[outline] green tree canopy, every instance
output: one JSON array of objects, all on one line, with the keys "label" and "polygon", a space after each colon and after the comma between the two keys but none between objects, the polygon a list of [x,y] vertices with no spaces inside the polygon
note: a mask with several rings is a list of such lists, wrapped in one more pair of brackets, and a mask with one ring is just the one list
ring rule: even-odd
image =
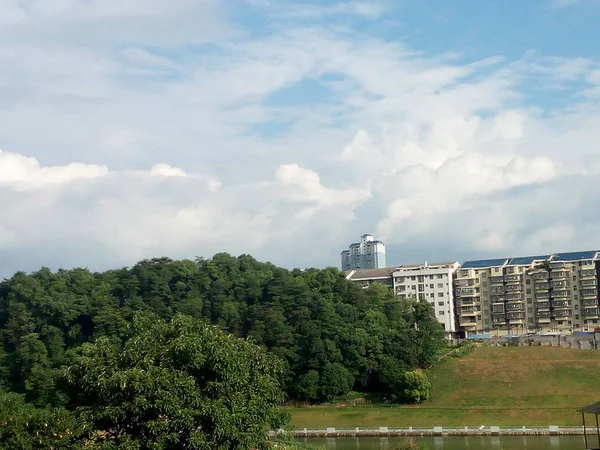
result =
[{"label": "green tree canopy", "polygon": [[136,314],[123,345],[102,337],[92,344],[83,344],[73,355],[72,363],[60,371],[60,376],[69,399],[68,408],[76,411],[82,422],[87,424],[86,437],[89,441],[126,449],[235,449],[266,448],[266,426],[279,426],[280,413],[275,407],[285,399],[279,382],[284,366],[278,358],[252,343],[235,337],[187,316],[177,315],[167,322],[152,314]]}]

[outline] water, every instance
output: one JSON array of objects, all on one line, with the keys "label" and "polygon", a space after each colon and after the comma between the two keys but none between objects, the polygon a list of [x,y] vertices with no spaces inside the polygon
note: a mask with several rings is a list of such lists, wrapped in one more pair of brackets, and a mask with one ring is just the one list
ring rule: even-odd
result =
[{"label": "water", "polygon": [[[584,450],[585,448],[583,436],[496,436],[490,437],[476,436],[468,437],[430,437],[414,438],[423,450],[461,450],[465,449],[478,450]],[[316,438],[302,439],[302,441],[331,450],[395,450],[402,444],[406,442],[406,438],[400,437],[379,438],[375,437],[363,437],[359,438]],[[588,436],[588,443],[591,448],[597,444],[595,437]]]}]

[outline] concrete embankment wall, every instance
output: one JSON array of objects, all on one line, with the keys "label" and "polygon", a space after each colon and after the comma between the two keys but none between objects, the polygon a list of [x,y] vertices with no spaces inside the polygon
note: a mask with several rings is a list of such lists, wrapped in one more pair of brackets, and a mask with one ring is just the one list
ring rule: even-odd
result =
[{"label": "concrete embankment wall", "polygon": [[[500,427],[493,426],[481,428],[447,428],[443,427],[423,428],[412,427],[406,428],[392,428],[388,427],[370,428],[338,429],[332,428],[318,429],[304,429],[289,431],[270,431],[270,437],[285,436],[290,434],[296,438],[313,437],[334,437],[338,438],[355,437],[420,436],[541,436],[578,435],[584,435],[583,427],[560,427],[556,426],[542,427]],[[590,435],[596,435],[597,429],[588,427],[586,431]]]},{"label": "concrete embankment wall", "polygon": [[600,341],[600,334],[591,334],[579,335],[575,334],[571,335],[549,336],[531,336],[509,337],[500,336],[489,339],[488,343],[493,346],[552,346],[587,350],[592,349],[598,349],[598,341]]}]

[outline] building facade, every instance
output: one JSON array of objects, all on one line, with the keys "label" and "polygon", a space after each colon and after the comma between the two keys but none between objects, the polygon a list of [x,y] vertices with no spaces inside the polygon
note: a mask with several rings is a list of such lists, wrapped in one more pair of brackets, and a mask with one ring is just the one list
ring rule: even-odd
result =
[{"label": "building facade", "polygon": [[509,334],[520,334],[531,332],[589,331],[597,327],[600,320],[599,297],[600,251],[587,251],[490,260],[468,261],[455,273],[455,293],[458,323],[467,336],[482,333]]},{"label": "building facade", "polygon": [[428,302],[434,310],[435,316],[443,326],[449,338],[455,336],[457,331],[453,283],[453,275],[460,265],[458,262],[444,262],[440,263],[405,265],[395,268],[373,269],[356,269],[347,271],[346,278],[351,281],[365,288],[375,283],[384,285],[392,289],[400,297],[420,299]]},{"label": "building facade", "polygon": [[461,265],[457,262],[425,263],[424,264],[404,265],[396,269],[393,274],[393,287],[396,294],[403,297],[413,297],[417,299],[427,301],[434,309],[436,318],[443,325],[448,337],[454,337],[457,331],[453,282],[454,274]]},{"label": "building facade", "polygon": [[341,252],[341,267],[344,271],[356,269],[371,269],[386,268],[385,244],[379,240],[375,240],[373,236],[369,234],[361,236],[360,242],[354,243],[350,245],[349,249]]}]

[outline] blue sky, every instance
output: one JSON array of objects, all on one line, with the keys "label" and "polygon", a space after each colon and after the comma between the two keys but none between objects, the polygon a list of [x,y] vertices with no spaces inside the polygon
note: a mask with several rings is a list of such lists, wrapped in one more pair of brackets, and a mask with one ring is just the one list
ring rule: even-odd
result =
[{"label": "blue sky", "polygon": [[393,264],[599,248],[600,217],[593,212],[600,168],[600,41],[598,0],[410,1],[179,0],[33,0],[25,4],[17,0],[0,0],[0,196],[3,207],[0,217],[0,276],[43,266],[108,268],[155,256],[188,257],[209,256],[217,252],[245,253],[289,267],[338,265],[339,251],[366,231],[375,234],[388,244],[388,261]]}]

